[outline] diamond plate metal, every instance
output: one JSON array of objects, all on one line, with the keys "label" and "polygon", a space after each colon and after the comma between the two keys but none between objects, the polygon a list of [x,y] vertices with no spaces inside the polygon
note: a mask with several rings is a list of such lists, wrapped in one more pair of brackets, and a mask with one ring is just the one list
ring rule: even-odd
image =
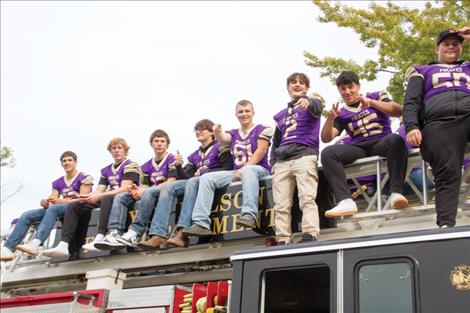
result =
[{"label": "diamond plate metal", "polygon": [[97,313],[102,312],[100,308],[97,308],[89,305],[85,305],[78,303],[71,302],[67,303],[63,303],[51,304],[28,306],[8,308],[2,308],[1,311],[3,313],[32,313],[30,312],[39,313]]},{"label": "diamond plate metal", "polygon": [[108,309],[130,308],[134,307],[165,306],[170,306],[172,303],[174,295],[175,286],[162,286],[143,288],[116,290],[111,290],[108,299]]}]

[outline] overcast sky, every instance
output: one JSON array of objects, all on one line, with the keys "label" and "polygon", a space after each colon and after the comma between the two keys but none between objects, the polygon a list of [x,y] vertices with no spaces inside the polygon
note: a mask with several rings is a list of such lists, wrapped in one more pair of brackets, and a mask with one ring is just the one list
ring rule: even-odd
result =
[{"label": "overcast sky", "polygon": [[[328,107],[338,99],[338,93],[328,79],[319,78],[318,71],[304,65],[303,50],[322,56],[333,56],[353,59],[360,62],[366,59],[375,59],[375,50],[365,48],[351,30],[317,22],[318,10],[310,1],[207,2],[53,1],[1,1],[1,145],[13,148],[17,165],[12,168],[3,167],[1,172],[2,198],[21,183],[25,186],[20,193],[3,203],[1,207],[1,228],[7,227],[11,220],[26,210],[39,207],[39,200],[50,195],[52,181],[64,174],[58,157],[65,150],[75,151],[79,157],[78,169],[92,175],[98,182],[100,169],[113,161],[105,147],[112,137],[124,137],[131,146],[129,158],[139,163],[147,161],[153,154],[148,142],[150,132],[159,128],[167,131],[171,138],[170,152],[178,150],[186,156],[198,147],[192,131],[195,123],[204,117],[223,124],[224,130],[239,126],[233,112],[235,103],[243,98],[252,101],[255,107],[255,122],[273,126],[272,116],[284,107],[289,98],[286,89],[286,77],[293,72],[304,72],[311,78],[311,90],[323,94]],[[363,82],[363,92],[384,89],[389,77],[385,74],[374,82]],[[354,4],[366,8],[367,3]]]}]

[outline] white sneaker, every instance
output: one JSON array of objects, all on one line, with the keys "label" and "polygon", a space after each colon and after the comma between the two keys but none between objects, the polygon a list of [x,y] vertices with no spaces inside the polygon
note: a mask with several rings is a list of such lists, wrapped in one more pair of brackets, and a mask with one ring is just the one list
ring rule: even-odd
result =
[{"label": "white sneaker", "polygon": [[126,246],[133,247],[133,248],[137,247],[137,243],[139,240],[140,235],[136,233],[136,232],[131,229],[129,231],[122,235],[116,235],[115,238],[118,242],[125,245]]},{"label": "white sneaker", "polygon": [[340,217],[353,215],[357,213],[358,211],[356,203],[351,199],[346,199],[341,201],[335,206],[335,207],[325,212],[325,217],[329,218],[336,217]]},{"label": "white sneaker", "polygon": [[408,201],[402,194],[398,193],[392,193],[390,196],[389,200],[390,200],[392,210],[393,209],[402,209],[407,207],[408,205]]},{"label": "white sneaker", "polygon": [[28,254],[36,256],[38,254],[40,242],[39,240],[34,240],[25,244],[16,246],[16,250],[18,250]]},{"label": "white sneaker", "polygon": [[40,254],[48,257],[55,258],[67,257],[69,256],[68,243],[62,241],[54,248],[45,250]]},{"label": "white sneaker", "polygon": [[1,248],[0,257],[0,261],[5,262],[10,261],[14,259],[15,255],[14,251],[13,251],[8,248],[4,246]]},{"label": "white sneaker", "polygon": [[119,248],[123,248],[126,246],[116,240],[116,236],[120,235],[120,232],[117,230],[111,230],[104,238],[103,240],[95,240],[94,243],[94,247],[100,250],[109,250]]},{"label": "white sneaker", "polygon": [[97,234],[93,240],[93,241],[90,242],[83,245],[82,246],[83,251],[84,253],[93,252],[97,252],[100,250],[95,247],[95,243],[104,240],[104,235],[102,234]]}]

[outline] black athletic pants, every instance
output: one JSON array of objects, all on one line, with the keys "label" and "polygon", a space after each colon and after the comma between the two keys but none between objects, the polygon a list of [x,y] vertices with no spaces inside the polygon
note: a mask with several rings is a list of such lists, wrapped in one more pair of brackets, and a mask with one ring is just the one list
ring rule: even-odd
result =
[{"label": "black athletic pants", "polygon": [[112,207],[114,195],[103,196],[100,202],[94,204],[75,202],[69,205],[65,214],[62,233],[62,241],[70,243],[77,228],[80,227],[82,232],[86,233],[91,214],[90,214],[93,209],[100,207],[100,213],[98,225],[98,233],[105,235],[107,232],[107,228],[109,217]]},{"label": "black athletic pants", "polygon": [[376,155],[386,157],[387,159],[387,165],[390,181],[390,191],[393,193],[403,193],[403,184],[405,177],[407,165],[407,150],[403,140],[398,134],[390,134],[384,137],[351,144],[344,144],[328,146],[321,152],[321,161],[323,170],[334,193],[337,202],[346,199],[351,198],[351,192],[346,180],[344,166],[353,162],[358,159]]},{"label": "black athletic pants", "polygon": [[470,139],[470,114],[466,114],[449,121],[435,121],[426,125],[422,130],[423,141],[421,147],[421,152],[424,160],[430,163],[435,180],[435,184],[436,192],[435,199],[437,215],[437,226],[445,225],[454,226],[456,218],[463,163],[465,148]]}]

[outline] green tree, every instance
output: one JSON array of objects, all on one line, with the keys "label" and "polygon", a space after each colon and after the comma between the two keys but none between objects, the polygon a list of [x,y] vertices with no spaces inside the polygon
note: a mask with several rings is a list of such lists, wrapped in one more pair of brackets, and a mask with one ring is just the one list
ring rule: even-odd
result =
[{"label": "green tree", "polygon": [[[362,65],[353,60],[347,60],[330,56],[321,59],[313,53],[304,51],[305,63],[309,66],[321,69],[320,77],[329,77],[332,81],[340,72],[346,69],[354,70],[361,78],[369,81],[375,80],[379,71],[389,72],[391,76],[387,89],[395,101],[402,103],[405,89],[404,74],[407,68],[413,65],[425,64],[437,58],[434,50],[436,37],[440,31],[450,28],[458,28],[469,25],[470,17],[470,2],[453,0],[426,2],[422,10],[406,8],[406,2],[399,5],[390,2],[384,3],[371,3],[367,9],[359,9],[337,2],[314,0],[313,2],[320,10],[322,14],[318,17],[318,21],[325,23],[334,23],[340,27],[350,28],[360,36],[360,40],[367,48],[376,48],[378,52],[377,58],[373,60],[366,60]],[[466,60],[470,59],[470,53],[465,46],[461,58]]]},{"label": "green tree", "polygon": [[13,150],[10,148],[5,146],[3,147],[2,148],[0,154],[0,167],[2,167],[7,166],[12,167],[16,165],[16,161],[14,157],[13,156]]}]

